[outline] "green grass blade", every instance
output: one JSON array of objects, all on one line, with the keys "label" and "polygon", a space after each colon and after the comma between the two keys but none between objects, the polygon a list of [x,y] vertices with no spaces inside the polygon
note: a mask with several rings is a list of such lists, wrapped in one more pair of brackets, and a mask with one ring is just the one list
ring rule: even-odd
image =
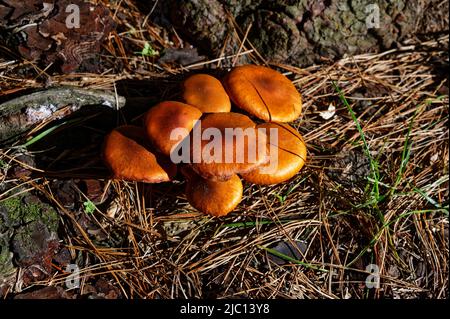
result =
[{"label": "green grass blade", "polygon": [[348,102],[345,97],[342,91],[334,81],[333,80],[333,85],[335,89],[338,93],[341,101],[346,107],[349,112],[351,117],[355,124],[359,133],[364,146],[364,150],[366,154],[366,155],[370,160],[372,164],[373,161],[364,133],[356,116],[356,115]]},{"label": "green grass blade", "polygon": [[393,187],[392,187],[390,191],[390,195],[392,196],[400,183],[401,183],[406,167],[409,162],[411,151],[412,145],[412,141],[410,144],[410,136],[412,129],[413,124],[417,115],[418,115],[419,108],[417,108],[409,124],[407,133],[402,153],[400,167],[398,171],[396,180]]},{"label": "green grass blade", "polygon": [[363,254],[377,242],[381,235],[383,230],[399,220],[403,218],[405,218],[415,214],[423,214],[431,212],[437,212],[435,213],[441,212],[448,216],[448,212],[449,211],[444,208],[439,208],[435,209],[415,210],[400,215],[396,217],[396,218],[389,222],[384,224],[375,235],[368,245],[364,248],[361,251],[356,257],[347,264],[344,266],[349,267],[355,263]]},{"label": "green grass blade", "polygon": [[362,128],[355,113],[345,97],[342,91],[336,83],[335,81],[332,81],[333,86],[338,94],[341,101],[347,109],[352,119],[355,124],[358,131],[361,139],[363,143],[363,149],[365,154],[369,160],[370,166],[371,171],[370,176],[373,182],[368,181],[372,184],[371,195],[375,198],[374,207],[381,222],[384,223],[384,217],[378,208],[378,204],[381,200],[379,187],[380,177],[378,166],[378,164],[371,155],[369,147],[367,142]]},{"label": "green grass blade", "polygon": [[448,208],[444,207],[443,207],[437,202],[427,194],[423,191],[421,189],[415,188],[414,187],[413,191],[419,194],[427,200],[430,204],[439,209],[442,209],[448,213],[446,214],[450,213],[448,211]]},{"label": "green grass blade", "polygon": [[284,254],[270,248],[258,245],[257,247],[261,249],[265,250],[271,254],[284,260],[288,261],[292,263],[301,265],[307,268],[313,269],[319,271],[328,273],[329,271],[325,269],[303,262]]},{"label": "green grass blade", "polygon": [[101,113],[100,112],[83,118],[77,118],[66,121],[55,125],[38,134],[38,135],[34,137],[25,143],[19,146],[20,147],[26,147],[30,146],[35,143],[47,136],[59,128],[65,125],[77,123],[78,124],[85,121],[89,120],[97,116]]},{"label": "green grass blade", "polygon": [[63,122],[47,129],[31,139],[22,145],[22,147],[27,147],[37,142],[51,133],[60,127],[68,123],[69,122]]}]

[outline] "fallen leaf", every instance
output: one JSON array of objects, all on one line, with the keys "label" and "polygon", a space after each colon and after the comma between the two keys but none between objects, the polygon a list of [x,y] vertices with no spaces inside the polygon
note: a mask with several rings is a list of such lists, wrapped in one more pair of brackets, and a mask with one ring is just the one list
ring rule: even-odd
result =
[{"label": "fallen leaf", "polygon": [[328,120],[332,118],[335,114],[336,109],[334,105],[331,102],[330,104],[327,111],[322,111],[318,114],[325,120]]}]

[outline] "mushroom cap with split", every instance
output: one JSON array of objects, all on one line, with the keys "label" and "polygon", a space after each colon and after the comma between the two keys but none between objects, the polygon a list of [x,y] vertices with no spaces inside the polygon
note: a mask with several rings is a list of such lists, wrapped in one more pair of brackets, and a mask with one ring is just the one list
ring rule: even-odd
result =
[{"label": "mushroom cap with split", "polygon": [[231,99],[238,107],[255,116],[265,121],[284,122],[292,122],[300,116],[302,108],[302,101],[301,96],[291,81],[286,77],[280,73],[267,67],[252,65],[245,65],[234,68],[224,79],[224,86]]},{"label": "mushroom cap with split", "polygon": [[[241,174],[242,178],[247,181],[256,184],[267,185],[280,183],[288,180],[298,173],[305,164],[307,153],[306,145],[301,135],[292,127],[287,124],[271,122],[258,125],[258,128],[264,128],[266,132],[267,138],[269,145],[269,161],[257,169],[245,174]],[[272,141],[271,129],[277,129],[279,139]],[[273,152],[270,148],[270,144],[277,148],[278,152]]]},{"label": "mushroom cap with split", "polygon": [[145,130],[139,127],[126,125],[118,127],[111,132],[106,136],[103,148],[103,158],[105,163],[112,172],[112,178],[117,179],[150,183],[156,183],[170,181],[172,177],[176,174],[176,166],[160,154],[154,151],[146,140]]},{"label": "mushroom cap with split", "polygon": [[[166,156],[170,156],[171,151],[188,136],[193,127],[202,114],[200,110],[190,105],[173,101],[164,101],[151,108],[147,113],[145,119],[145,125],[147,136],[153,145]],[[171,139],[171,134],[176,129],[184,129],[185,133],[181,132]]]},{"label": "mushroom cap with split", "polygon": [[207,113],[230,112],[231,108],[231,104],[230,99],[220,81],[214,77],[206,74],[197,74],[191,76],[184,81],[183,86],[183,98],[186,103],[196,107],[203,113]]},{"label": "mushroom cap with split", "polygon": [[204,178],[208,179],[225,181],[230,178],[235,174],[248,172],[258,167],[267,161],[267,142],[266,135],[256,130],[256,124],[247,116],[242,114],[229,112],[231,113],[213,113],[207,114],[200,120],[202,138],[198,149],[195,148],[196,139],[191,145],[192,154],[194,157],[191,166],[194,171]]},{"label": "mushroom cap with split", "polygon": [[193,207],[202,212],[217,217],[226,215],[235,209],[242,199],[243,187],[241,180],[237,175],[233,175],[226,181],[214,181],[203,178],[187,167],[183,167],[181,171],[187,180],[186,185],[186,195],[189,202]]}]

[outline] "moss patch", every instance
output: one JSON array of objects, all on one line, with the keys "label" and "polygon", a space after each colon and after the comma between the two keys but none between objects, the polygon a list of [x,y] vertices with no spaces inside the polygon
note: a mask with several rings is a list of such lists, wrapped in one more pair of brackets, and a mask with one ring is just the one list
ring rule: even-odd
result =
[{"label": "moss patch", "polygon": [[49,205],[41,202],[36,196],[28,194],[16,196],[0,202],[0,242],[0,269],[9,270],[13,267],[11,255],[14,254],[14,260],[20,265],[25,265],[37,263],[45,256],[52,253],[49,243],[57,239],[56,233],[58,228],[59,220],[57,212]]},{"label": "moss patch", "polygon": [[52,231],[56,232],[58,227],[58,216],[55,210],[48,205],[37,201],[33,202],[29,200],[25,201],[25,196],[19,196],[10,198],[1,202],[0,203],[0,208],[6,215],[4,217],[7,227],[16,227],[24,224],[28,224],[35,221],[40,221],[48,227]]}]

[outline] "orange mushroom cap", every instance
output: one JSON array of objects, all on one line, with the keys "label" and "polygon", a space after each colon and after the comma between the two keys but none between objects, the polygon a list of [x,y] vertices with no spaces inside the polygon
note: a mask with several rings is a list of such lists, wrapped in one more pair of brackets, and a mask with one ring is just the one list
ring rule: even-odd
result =
[{"label": "orange mushroom cap", "polygon": [[[165,155],[170,156],[172,149],[188,136],[193,127],[202,114],[200,110],[190,105],[173,101],[166,101],[158,104],[150,109],[147,113],[145,119],[145,124],[147,135],[149,139],[155,147]],[[186,129],[186,133],[179,136],[171,141],[171,134],[175,128]]]},{"label": "orange mushroom cap", "polygon": [[240,178],[236,175],[232,175],[230,179],[226,181],[214,181],[202,178],[187,167],[183,167],[181,171],[187,180],[186,185],[186,195],[189,202],[193,207],[202,212],[214,216],[224,216],[234,210],[241,201],[243,192],[243,186]]},{"label": "orange mushroom cap", "polygon": [[300,116],[302,108],[302,103],[301,96],[291,81],[286,77],[280,73],[267,67],[252,65],[245,65],[234,68],[224,79],[224,86],[232,101],[239,107],[251,114],[265,121],[284,122],[292,122]]},{"label": "orange mushroom cap", "polygon": [[230,112],[231,108],[231,104],[230,99],[220,81],[214,77],[206,74],[197,74],[191,76],[183,82],[183,98],[186,103],[194,106],[204,113]]},{"label": "orange mushroom cap", "polygon": [[[201,121],[201,133],[203,138],[207,130],[212,129],[220,133],[220,136],[213,136],[209,139],[202,139],[198,154],[194,149],[195,138],[191,147],[193,155],[202,156],[196,161],[194,157],[191,166],[196,173],[207,179],[218,180],[224,181],[230,178],[235,174],[248,172],[258,167],[267,161],[267,144],[266,135],[261,133],[256,130],[256,124],[247,116],[242,114],[229,112],[231,113],[211,113],[204,116]],[[217,142],[214,138],[220,138],[217,144],[221,146],[219,150],[211,147],[210,143]],[[221,152],[216,155],[216,151]]]},{"label": "orange mushroom cap", "polygon": [[148,142],[146,142],[145,130],[139,127],[126,125],[116,128],[106,136],[103,149],[103,158],[105,163],[111,171],[113,179],[119,179],[152,183],[156,183],[168,181],[176,174],[176,166],[159,154],[152,151]]},{"label": "orange mushroom cap", "polygon": [[[300,134],[293,128],[287,124],[271,122],[258,125],[258,128],[264,128],[268,137],[268,143],[272,143],[279,151],[274,153],[269,150],[270,158],[268,162],[255,170],[241,175],[244,180],[257,184],[267,185],[280,183],[290,179],[299,172],[305,163],[307,152],[306,146]],[[278,135],[278,140],[272,141],[270,129],[277,129]],[[270,164],[273,163],[273,168]]]}]

